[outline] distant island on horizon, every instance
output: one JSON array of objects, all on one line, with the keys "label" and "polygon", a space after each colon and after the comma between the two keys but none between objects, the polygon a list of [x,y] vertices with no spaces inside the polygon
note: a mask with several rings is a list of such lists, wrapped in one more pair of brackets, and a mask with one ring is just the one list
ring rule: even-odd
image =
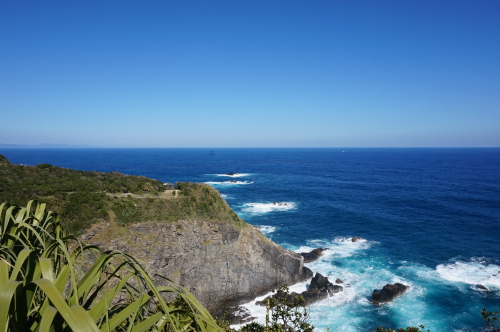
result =
[{"label": "distant island on horizon", "polygon": [[101,148],[97,146],[84,145],[80,145],[60,144],[46,143],[43,143],[39,144],[0,144],[0,148]]}]

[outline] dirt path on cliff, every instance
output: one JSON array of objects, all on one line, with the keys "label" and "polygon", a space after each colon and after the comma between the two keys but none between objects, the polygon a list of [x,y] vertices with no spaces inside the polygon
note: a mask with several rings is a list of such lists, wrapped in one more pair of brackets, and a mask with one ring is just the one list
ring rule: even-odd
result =
[{"label": "dirt path on cliff", "polygon": [[117,197],[122,198],[129,196],[133,197],[134,198],[157,198],[170,199],[179,197],[180,190],[174,189],[172,190],[166,190],[156,195],[147,193],[142,194],[126,193],[105,193],[109,196]]}]

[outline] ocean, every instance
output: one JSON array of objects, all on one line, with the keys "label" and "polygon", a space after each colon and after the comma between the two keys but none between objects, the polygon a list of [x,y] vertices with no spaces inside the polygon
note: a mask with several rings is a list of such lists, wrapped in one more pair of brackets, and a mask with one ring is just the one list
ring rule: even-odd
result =
[{"label": "ocean", "polygon": [[[208,183],[217,189],[230,205],[244,220],[260,228],[266,236],[288,249],[298,252],[306,252],[318,247],[329,248],[319,260],[306,265],[314,272],[319,272],[334,281],[337,277],[343,281],[344,291],[309,307],[312,324],[323,332],[328,326],[331,331],[374,331],[378,325],[392,328],[422,325],[432,331],[479,331],[482,325],[480,313],[482,307],[492,311],[500,311],[500,148],[352,148],[256,149],[1,149],[0,153],[16,164],[48,163],[67,168],[105,172],[118,171],[132,175],[142,175],[166,182],[189,181]],[[389,304],[375,306],[369,302],[373,290],[396,281],[410,286],[409,291]],[[266,311],[249,302],[246,307],[262,321]],[[300,292],[306,289],[308,283],[301,283],[290,288]],[[363,240],[354,243],[349,239],[359,235]],[[232,177],[224,175],[231,172],[239,173]]]}]

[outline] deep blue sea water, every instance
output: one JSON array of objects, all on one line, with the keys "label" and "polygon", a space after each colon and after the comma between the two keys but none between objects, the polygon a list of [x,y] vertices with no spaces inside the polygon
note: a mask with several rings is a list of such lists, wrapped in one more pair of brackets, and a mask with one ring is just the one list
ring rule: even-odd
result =
[{"label": "deep blue sea water", "polygon": [[[477,331],[481,326],[480,310],[484,307],[490,310],[500,310],[500,148],[372,149],[329,149],[4,149],[0,152],[14,163],[33,165],[44,163],[76,169],[103,171],[119,171],[126,174],[147,176],[166,182],[188,181],[205,182],[214,186],[240,216],[248,222],[259,227],[269,238],[289,249],[300,252],[319,247],[331,247],[321,259],[308,265],[312,270],[344,281],[344,291],[311,307],[311,317],[314,325],[322,330],[329,326],[332,331],[370,331],[381,325],[391,328],[423,324],[432,331]],[[395,281],[411,285],[410,291],[391,303],[378,307],[368,302],[373,290]],[[246,306],[262,319],[263,310],[250,303]],[[294,290],[305,291],[306,283],[293,286]],[[354,243],[349,240],[355,235],[366,240]],[[239,177],[222,176],[229,172],[240,173]],[[485,285],[490,291],[479,290],[477,284]]]}]

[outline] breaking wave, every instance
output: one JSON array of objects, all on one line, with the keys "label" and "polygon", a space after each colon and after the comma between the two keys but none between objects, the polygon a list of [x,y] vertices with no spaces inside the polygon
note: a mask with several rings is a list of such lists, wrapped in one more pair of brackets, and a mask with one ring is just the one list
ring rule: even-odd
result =
[{"label": "breaking wave", "polygon": [[267,235],[272,233],[276,231],[276,227],[272,226],[260,225],[262,226],[257,226],[257,227],[263,234]]},{"label": "breaking wave", "polygon": [[286,211],[296,209],[297,204],[293,202],[273,202],[271,203],[247,203],[243,205],[242,211],[246,213],[257,214],[262,214],[271,212],[276,211]]},{"label": "breaking wave", "polygon": [[251,175],[248,173],[236,173],[234,174],[214,174],[214,175],[222,177],[232,177],[234,178],[239,177],[243,177]]},{"label": "breaking wave", "polygon": [[209,182],[205,182],[205,184],[214,185],[220,185],[224,186],[229,185],[246,185],[255,183],[252,181],[221,181],[223,182],[207,181]]},{"label": "breaking wave", "polygon": [[469,262],[462,262],[458,261],[453,263],[441,264],[436,267],[436,270],[440,278],[455,282],[460,282],[472,285],[481,285],[491,289],[500,290],[500,266],[495,264],[488,264],[480,259],[473,259]]}]

